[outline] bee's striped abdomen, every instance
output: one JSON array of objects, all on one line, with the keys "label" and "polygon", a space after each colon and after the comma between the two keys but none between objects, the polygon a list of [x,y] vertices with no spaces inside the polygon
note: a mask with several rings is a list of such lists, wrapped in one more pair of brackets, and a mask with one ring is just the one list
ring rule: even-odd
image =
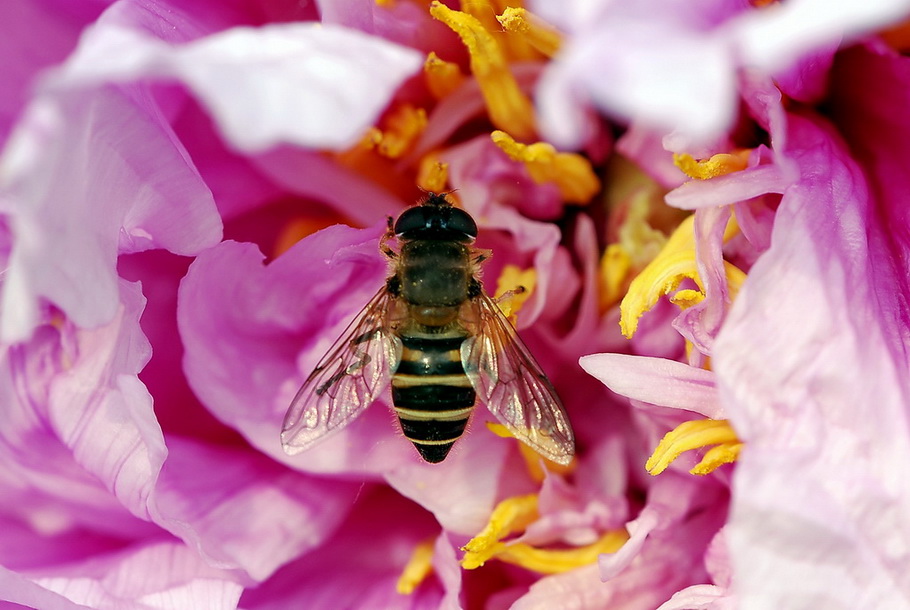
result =
[{"label": "bee's striped abdomen", "polygon": [[456,440],[463,434],[474,405],[476,394],[461,364],[460,346],[466,338],[465,334],[452,332],[438,335],[410,335],[404,334],[401,338],[403,349],[400,363],[392,379],[392,393],[393,401],[404,435],[413,442],[423,458],[428,462],[437,463],[444,459]]}]

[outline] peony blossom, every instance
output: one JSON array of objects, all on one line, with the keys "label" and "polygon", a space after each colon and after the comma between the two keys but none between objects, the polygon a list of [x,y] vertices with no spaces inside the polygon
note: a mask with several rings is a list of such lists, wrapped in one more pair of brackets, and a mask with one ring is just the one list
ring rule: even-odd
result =
[{"label": "peony blossom", "polygon": [[[910,460],[906,195],[910,82],[901,20],[910,15],[910,2],[893,0],[862,3],[586,2],[239,1],[115,0],[73,8],[51,0],[16,0],[5,6],[3,103],[0,107],[0,397],[0,492],[0,601],[36,608],[662,608],[895,608],[910,605],[910,498],[896,465]],[[424,193],[444,193],[478,222],[478,248],[493,252],[480,279],[511,318],[559,393],[576,432],[576,456],[568,466],[548,462],[505,432],[482,402],[449,456],[438,466],[424,463],[398,429],[386,394],[343,431],[292,457],[280,444],[281,421],[301,383],[390,273],[379,245],[388,223]]]}]

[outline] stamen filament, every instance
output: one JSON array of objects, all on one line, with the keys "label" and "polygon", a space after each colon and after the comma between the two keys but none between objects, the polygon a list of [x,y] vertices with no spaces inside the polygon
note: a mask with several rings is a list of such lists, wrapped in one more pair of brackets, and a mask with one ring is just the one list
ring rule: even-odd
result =
[{"label": "stamen filament", "polygon": [[412,594],[416,589],[429,575],[432,571],[432,560],[434,551],[435,541],[433,537],[418,544],[415,548],[410,558],[396,584],[396,589],[399,594],[406,595]]},{"label": "stamen filament", "polygon": [[569,571],[579,567],[595,563],[599,555],[605,553],[613,553],[619,550],[629,538],[628,532],[624,529],[609,531],[597,541],[587,546],[568,549],[543,549],[520,543],[507,545],[496,555],[497,559],[520,566],[541,574],[555,574]]}]

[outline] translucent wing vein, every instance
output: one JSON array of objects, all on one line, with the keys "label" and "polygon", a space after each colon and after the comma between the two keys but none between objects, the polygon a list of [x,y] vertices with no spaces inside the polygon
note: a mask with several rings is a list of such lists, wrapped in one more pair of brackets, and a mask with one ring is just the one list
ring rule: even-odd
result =
[{"label": "translucent wing vein", "polygon": [[292,402],[284,419],[281,437],[283,448],[288,454],[296,454],[346,427],[370,405],[389,384],[392,370],[396,367],[401,356],[401,341],[392,331],[390,322],[394,308],[394,299],[384,286],[370,301],[327,352],[301,387]]},{"label": "translucent wing vein", "polygon": [[477,326],[477,333],[462,345],[462,362],[474,388],[492,414],[517,438],[548,459],[561,464],[569,464],[574,454],[574,435],[564,409],[552,385],[536,361],[499,308],[487,295],[483,294],[468,304],[471,309],[467,323]]}]

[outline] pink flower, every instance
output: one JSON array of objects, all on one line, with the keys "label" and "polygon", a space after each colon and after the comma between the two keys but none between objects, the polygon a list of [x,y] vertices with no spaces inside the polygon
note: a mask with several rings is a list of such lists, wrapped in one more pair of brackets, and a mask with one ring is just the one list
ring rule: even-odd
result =
[{"label": "pink flower", "polygon": [[[24,17],[2,42],[15,67],[2,77],[0,178],[0,399],[1,600],[39,608],[114,607],[650,608],[811,607],[885,607],[907,596],[906,492],[893,466],[908,459],[906,219],[906,66],[876,32],[909,11],[896,0],[818,11],[807,1],[762,8],[711,1],[681,9],[672,3],[532,3],[533,13],[506,11],[498,23],[486,5],[364,1],[193,3],[116,1],[64,11],[51,0],[16,0],[5,10]],[[577,458],[566,468],[546,463],[513,439],[498,436],[485,405],[477,405],[469,429],[441,465],[424,464],[396,427],[385,396],[342,432],[293,457],[281,450],[281,420],[302,381],[390,272],[377,246],[387,221],[421,196],[421,189],[445,193],[478,221],[478,248],[494,251],[481,277],[489,294],[526,286],[513,300],[518,329],[560,393],[576,432]]]}]

